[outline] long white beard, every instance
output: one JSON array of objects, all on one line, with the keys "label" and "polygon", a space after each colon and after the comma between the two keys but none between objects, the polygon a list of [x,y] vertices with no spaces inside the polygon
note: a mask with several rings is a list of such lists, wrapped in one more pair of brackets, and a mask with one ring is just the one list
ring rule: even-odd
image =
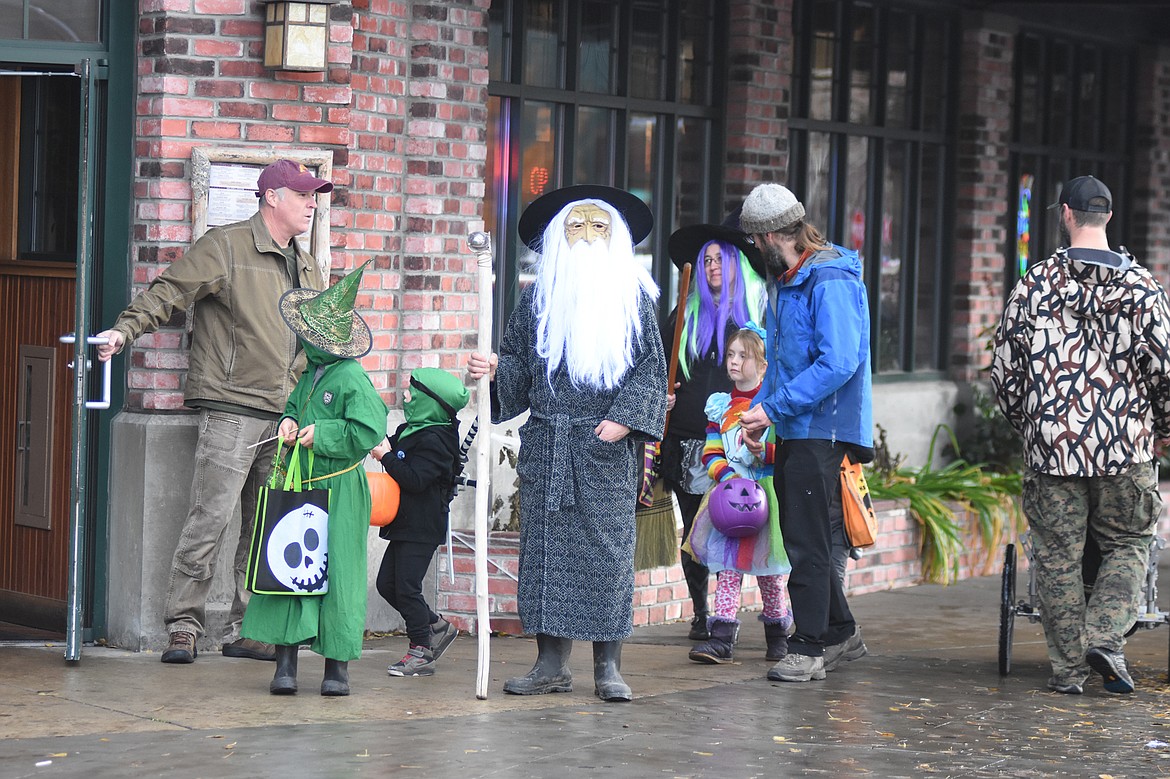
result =
[{"label": "long white beard", "polygon": [[580,240],[570,249],[562,236],[542,257],[538,267],[535,294],[537,325],[537,353],[546,360],[548,380],[563,362],[574,385],[610,390],[619,383],[633,364],[635,344],[643,333],[638,303],[643,293],[656,301],[659,290],[650,275],[637,261],[627,233],[624,237],[614,234],[608,247],[600,241],[590,244]]}]

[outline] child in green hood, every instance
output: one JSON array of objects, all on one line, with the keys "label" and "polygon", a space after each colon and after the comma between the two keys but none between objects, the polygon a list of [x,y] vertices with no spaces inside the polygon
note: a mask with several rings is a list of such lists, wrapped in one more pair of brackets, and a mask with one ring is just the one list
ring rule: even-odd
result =
[{"label": "child in green hood", "polygon": [[379,531],[382,538],[389,540],[376,581],[378,593],[405,618],[410,646],[406,655],[387,669],[390,676],[433,676],[437,660],[457,636],[457,629],[432,610],[422,594],[422,581],[439,546],[445,541],[455,477],[461,465],[457,414],[469,401],[469,392],[458,377],[437,368],[419,368],[411,372],[410,388],[403,393],[405,421],[387,442],[376,446],[371,453],[400,487],[400,505],[395,519]]}]

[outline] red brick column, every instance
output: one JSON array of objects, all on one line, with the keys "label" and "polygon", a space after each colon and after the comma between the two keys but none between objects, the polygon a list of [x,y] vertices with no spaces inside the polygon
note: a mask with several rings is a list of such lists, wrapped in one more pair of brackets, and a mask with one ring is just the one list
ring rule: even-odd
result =
[{"label": "red brick column", "polygon": [[1010,191],[1008,156],[1013,98],[1013,36],[986,25],[980,16],[971,13],[964,18],[961,56],[955,210],[951,376],[957,381],[973,381],[990,358],[985,350],[986,330],[997,322],[1002,309],[1007,237],[1003,213]]},{"label": "red brick column", "polygon": [[356,0],[354,4],[352,148],[349,165],[352,182],[348,197],[346,248],[356,264],[374,257],[378,287],[371,302],[375,349],[364,363],[390,404],[397,405],[397,391],[407,385],[411,368],[426,366],[458,371],[463,353],[473,347],[478,323],[475,261],[465,247],[469,223],[482,219],[486,141],[488,61],[487,42],[487,0],[439,3],[392,3],[385,0]]},{"label": "red brick column", "polygon": [[793,61],[791,0],[732,0],[728,4],[730,30],[726,117],[727,136],[724,162],[725,182],[725,212],[736,208],[756,184],[767,181],[786,182],[788,162],[788,123]]},{"label": "red brick column", "polygon": [[1170,114],[1170,47],[1142,47],[1139,54],[1136,99],[1136,139],[1133,201],[1137,209],[1130,223],[1130,235],[1117,238],[1134,253],[1139,262],[1151,270],[1164,286],[1170,287],[1170,221],[1166,218],[1170,211],[1170,124],[1165,120]]},{"label": "red brick column", "polygon": [[[333,150],[337,184],[346,185],[347,147],[350,141],[350,7],[342,3],[331,7],[329,70],[325,73],[287,73],[263,69],[263,5],[255,0],[139,0],[138,88],[131,272],[133,295],[188,249],[192,236],[190,173],[191,150],[198,146],[225,145],[270,149],[276,146]],[[187,364],[184,313],[179,313],[158,333],[138,339],[131,352],[126,406],[134,410],[176,410],[182,407],[182,376]],[[335,202],[344,203],[344,189],[335,193]]]}]

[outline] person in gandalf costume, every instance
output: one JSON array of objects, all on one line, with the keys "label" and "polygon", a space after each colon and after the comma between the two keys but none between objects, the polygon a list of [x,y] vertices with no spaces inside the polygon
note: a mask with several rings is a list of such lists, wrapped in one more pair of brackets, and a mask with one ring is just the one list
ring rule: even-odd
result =
[{"label": "person in gandalf costume", "polygon": [[[322,595],[253,595],[240,630],[246,637],[276,645],[277,668],[269,690],[274,695],[295,695],[298,646],[303,643],[326,658],[321,695],[341,696],[350,694],[347,663],[361,654],[367,608],[367,535],[372,503],[363,464],[366,454],[385,437],[387,408],[357,359],[370,351],[372,343],[369,327],[353,309],[365,264],[323,292],[305,289],[289,290],[279,301],[280,314],[300,341],[309,362],[286,404],[278,429],[284,443],[301,445],[301,471],[310,477],[312,489],[330,489],[327,561],[328,591]],[[309,451],[315,456],[310,474]]]},{"label": "person in gandalf costume", "polygon": [[467,368],[472,379],[492,375],[494,421],[504,421],[529,410],[531,416],[521,429],[519,461],[521,532],[518,601],[524,631],[537,635],[538,658],[529,674],[505,682],[506,693],[525,695],[572,691],[572,675],[568,664],[573,640],[593,641],[595,695],[606,701],[629,701],[633,695],[620,673],[621,644],[631,634],[634,580],[635,516],[644,442],[662,437],[666,408],[666,363],[656,321],[657,286],[634,256],[634,246],[649,234],[654,220],[645,203],[626,191],[604,186],[573,186],[551,192],[535,200],[520,217],[519,236],[536,254],[535,283],[525,289],[507,325],[498,355],[472,354]]}]

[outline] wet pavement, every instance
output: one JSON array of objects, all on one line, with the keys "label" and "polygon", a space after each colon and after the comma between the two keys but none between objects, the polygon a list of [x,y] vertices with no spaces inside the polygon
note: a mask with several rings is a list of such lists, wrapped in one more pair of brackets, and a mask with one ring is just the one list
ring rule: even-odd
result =
[{"label": "wet pavement", "polygon": [[998,676],[999,576],[946,586],[926,585],[851,599],[871,654],[843,666],[822,682],[790,684],[767,682],[762,625],[748,614],[732,664],[713,666],[688,662],[687,622],[638,630],[624,649],[623,674],[636,693],[631,704],[604,704],[592,695],[591,648],[579,643],[572,659],[576,687],[572,693],[519,698],[501,693],[504,679],[526,673],[535,657],[535,643],[527,638],[493,637],[488,700],[475,699],[476,639],[461,635],[431,678],[389,678],[384,669],[407,648],[402,635],[370,640],[362,660],[350,664],[353,696],[327,699],[317,694],[324,661],[302,651],[297,697],[275,697],[266,692],[274,665],[205,653],[191,666],[162,665],[156,655],[87,646],[80,664],[65,663],[60,645],[0,644],[0,777],[287,777],[351,777],[407,773],[428,777],[775,777],[779,776],[966,777],[1170,777],[1170,686],[1166,685],[1170,627],[1139,630],[1126,650],[1139,691],[1130,696],[1109,695],[1092,676],[1082,697],[1047,692],[1048,667],[1040,627],[1017,617],[1010,677]]}]

